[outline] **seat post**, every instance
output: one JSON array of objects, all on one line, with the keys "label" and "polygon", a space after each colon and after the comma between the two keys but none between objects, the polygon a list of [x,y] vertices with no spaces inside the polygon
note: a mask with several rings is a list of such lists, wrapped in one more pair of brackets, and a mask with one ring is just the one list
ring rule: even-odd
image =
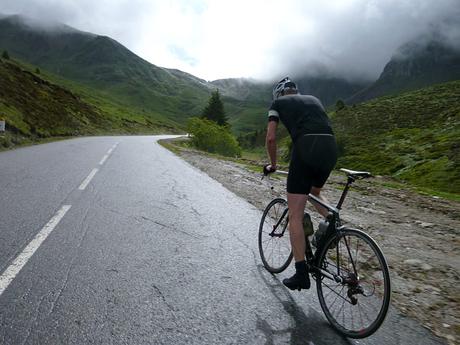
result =
[{"label": "seat post", "polygon": [[355,181],[355,178],[350,175],[348,175],[347,183],[343,191],[339,201],[336,207],[337,209],[341,210],[341,208],[347,194],[351,184]]}]

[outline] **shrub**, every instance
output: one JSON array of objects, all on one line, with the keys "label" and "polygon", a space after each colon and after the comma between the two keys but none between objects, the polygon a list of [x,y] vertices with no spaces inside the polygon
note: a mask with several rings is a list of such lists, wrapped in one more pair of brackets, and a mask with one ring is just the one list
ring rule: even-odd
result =
[{"label": "shrub", "polygon": [[4,148],[8,148],[13,145],[10,138],[9,135],[5,134],[7,135],[0,136],[0,146],[3,146]]},{"label": "shrub", "polygon": [[218,126],[215,122],[205,119],[193,117],[188,121],[188,131],[192,136],[192,145],[197,148],[212,153],[217,153],[226,156],[241,156],[241,149],[235,137],[231,133],[227,126]]}]

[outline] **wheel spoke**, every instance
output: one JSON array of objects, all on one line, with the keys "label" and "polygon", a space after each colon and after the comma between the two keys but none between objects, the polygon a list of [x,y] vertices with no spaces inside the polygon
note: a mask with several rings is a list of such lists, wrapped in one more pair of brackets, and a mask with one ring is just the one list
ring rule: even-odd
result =
[{"label": "wheel spoke", "polygon": [[372,239],[359,230],[343,229],[335,240],[337,244],[336,250],[322,249],[321,256],[318,260],[319,266],[330,272],[337,271],[340,277],[344,280],[345,284],[328,284],[329,280],[325,278],[316,280],[320,304],[328,319],[335,328],[347,336],[358,338],[368,336],[377,330],[382,322],[388,309],[390,296],[388,267],[380,250]]},{"label": "wheel spoke", "polygon": [[273,273],[278,273],[284,270],[289,264],[292,259],[290,244],[289,232],[285,231],[287,223],[287,202],[282,199],[274,199],[267,207],[264,211],[263,218],[261,221],[259,229],[259,251],[264,265],[266,269]]}]

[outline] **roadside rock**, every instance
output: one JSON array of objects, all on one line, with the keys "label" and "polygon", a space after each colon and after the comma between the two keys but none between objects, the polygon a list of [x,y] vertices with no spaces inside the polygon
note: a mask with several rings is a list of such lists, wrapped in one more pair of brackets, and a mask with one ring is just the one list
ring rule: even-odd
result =
[{"label": "roadside rock", "polygon": [[415,269],[420,269],[424,271],[428,271],[432,269],[433,267],[428,264],[421,261],[422,260],[414,259],[409,259],[404,261],[404,264],[410,266]]},{"label": "roadside rock", "polygon": [[435,224],[426,222],[418,221],[414,221],[422,227],[425,228],[430,228],[435,226]]}]

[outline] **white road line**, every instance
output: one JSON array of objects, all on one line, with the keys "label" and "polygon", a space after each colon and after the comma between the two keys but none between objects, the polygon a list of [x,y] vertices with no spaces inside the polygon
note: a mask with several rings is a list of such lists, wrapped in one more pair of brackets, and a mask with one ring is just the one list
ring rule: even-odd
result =
[{"label": "white road line", "polygon": [[33,239],[26,247],[16,258],[11,264],[2,274],[0,277],[0,297],[6,289],[25,265],[35,252],[54,229],[67,212],[71,207],[71,205],[64,205],[43,228]]},{"label": "white road line", "polygon": [[94,168],[96,169],[93,169],[86,179],[85,179],[79,187],[79,190],[84,190],[98,171],[100,169]]},{"label": "white road line", "polygon": [[110,156],[106,155],[105,155],[101,161],[100,160],[99,165],[103,165],[108,158]]},{"label": "white road line", "polygon": [[103,165],[113,151],[117,146],[118,144],[118,142],[116,143],[109,149],[107,153],[100,162],[99,165]]}]

